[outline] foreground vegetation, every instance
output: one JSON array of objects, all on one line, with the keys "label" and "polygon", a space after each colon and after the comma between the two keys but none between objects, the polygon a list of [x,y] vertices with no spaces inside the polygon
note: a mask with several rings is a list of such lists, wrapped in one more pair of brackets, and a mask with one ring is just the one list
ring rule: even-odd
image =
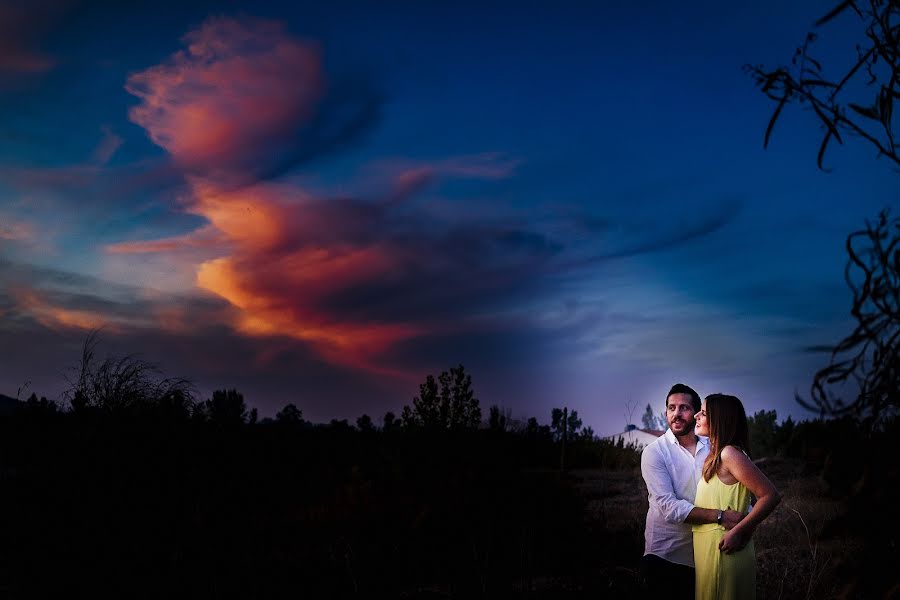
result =
[{"label": "foreground vegetation", "polygon": [[[224,410],[239,394],[222,392],[203,405],[204,419],[164,403],[138,411],[79,408],[65,411],[36,397],[0,421],[0,512],[4,517],[4,553],[0,560],[0,596],[14,598],[74,595],[159,598],[181,593],[203,598],[364,597],[379,595],[412,598],[526,597],[601,597],[614,593],[640,593],[639,564],[647,502],[636,450],[583,436],[567,439],[565,473],[559,469],[563,438],[546,425],[511,429],[494,414],[495,426],[476,429],[376,428],[371,423],[312,425],[290,409],[277,420],[251,423],[247,412]],[[882,597],[898,582],[895,571],[876,567],[896,559],[896,532],[886,494],[897,481],[890,441],[896,422],[871,435],[850,419],[777,424],[772,413],[758,413],[753,419],[757,440],[770,432],[769,455],[759,463],[786,495],[780,509],[758,529],[759,598]]]}]

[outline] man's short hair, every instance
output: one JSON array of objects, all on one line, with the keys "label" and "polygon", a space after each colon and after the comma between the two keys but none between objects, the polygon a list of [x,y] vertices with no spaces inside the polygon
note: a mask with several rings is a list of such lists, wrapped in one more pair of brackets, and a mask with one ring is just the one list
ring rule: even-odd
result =
[{"label": "man's short hair", "polygon": [[701,400],[699,394],[693,389],[691,387],[681,383],[674,384],[666,396],[666,406],[668,403],[668,398],[674,394],[687,394],[691,396],[693,408],[695,413],[700,411],[701,407]]}]

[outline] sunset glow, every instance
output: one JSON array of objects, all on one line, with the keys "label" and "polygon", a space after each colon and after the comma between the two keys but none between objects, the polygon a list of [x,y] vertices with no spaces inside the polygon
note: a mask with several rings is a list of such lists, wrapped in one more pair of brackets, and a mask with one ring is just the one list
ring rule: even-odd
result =
[{"label": "sunset glow", "polygon": [[184,3],[170,12],[144,4],[47,3],[45,12],[0,4],[0,347],[20,349],[0,362],[0,394],[31,380],[48,397],[62,392],[62,373],[90,331],[98,329],[111,351],[140,353],[173,374],[196,380],[199,390],[239,387],[262,414],[273,414],[302,390],[303,412],[314,420],[384,414],[409,401],[426,375],[463,363],[484,402],[543,418],[563,403],[576,409],[598,434],[620,430],[623,402],[654,403],[673,381],[685,381],[704,393],[729,392],[746,398],[749,410],[776,407],[782,417],[799,411],[794,399],[849,324],[848,291],[843,280],[844,237],[895,200],[896,176],[855,143],[835,148],[831,173],[816,169],[817,132],[795,114],[778,125],[768,151],[761,147],[772,110],[740,68],[745,62],[778,64],[804,38],[814,4],[790,5],[776,24],[757,4],[706,6],[571,3],[560,8],[483,6],[476,16],[448,5],[421,3],[399,9],[359,3],[346,8],[265,1],[261,4]]}]

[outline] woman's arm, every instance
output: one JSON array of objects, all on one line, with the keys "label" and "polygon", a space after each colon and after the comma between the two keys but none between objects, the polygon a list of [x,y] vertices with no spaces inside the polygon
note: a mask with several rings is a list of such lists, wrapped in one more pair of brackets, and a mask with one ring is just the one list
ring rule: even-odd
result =
[{"label": "woman's arm", "polygon": [[719,544],[719,549],[728,554],[742,549],[750,540],[756,528],[775,508],[781,500],[781,495],[772,483],[742,451],[732,446],[726,446],[721,453],[722,464],[726,470],[750,491],[758,499],[752,511],[739,523],[725,534]]}]

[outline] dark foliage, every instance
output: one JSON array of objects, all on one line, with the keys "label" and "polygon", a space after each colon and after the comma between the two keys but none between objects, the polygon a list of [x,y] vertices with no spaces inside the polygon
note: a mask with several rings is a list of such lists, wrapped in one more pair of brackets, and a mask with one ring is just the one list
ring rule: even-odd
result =
[{"label": "dark foliage", "polygon": [[822,26],[838,18],[858,18],[865,41],[856,47],[856,56],[851,66],[838,77],[828,77],[824,72],[823,65],[813,57],[812,47],[818,36],[809,32],[803,45],[795,51],[790,67],[782,66],[770,70],[760,65],[746,65],[745,69],[767,97],[777,103],[765,133],[764,145],[768,145],[775,125],[786,104],[794,102],[810,107],[822,125],[824,133],[817,156],[818,168],[824,168],[823,161],[829,143],[834,140],[842,144],[845,135],[860,137],[877,149],[878,153],[900,166],[900,156],[895,137],[893,105],[900,95],[900,0],[844,0],[815,23]]},{"label": "dark foliage", "polygon": [[[198,420],[185,412],[169,412],[164,420],[143,414],[43,410],[32,405],[0,422],[0,473],[4,483],[0,511],[7,516],[4,534],[8,549],[0,587],[7,597],[87,596],[94,597],[162,597],[175,593],[204,598],[330,597],[356,594],[422,597],[422,590],[441,590],[447,597],[506,596],[540,578],[571,580],[585,570],[586,550],[599,542],[585,538],[583,503],[570,479],[555,470],[559,446],[548,437],[495,431],[386,433],[344,424],[299,427],[296,417],[254,425],[238,422],[234,393],[222,392],[219,401],[229,398],[227,417]],[[572,466],[635,466],[636,454],[580,439],[569,446]]]},{"label": "dark foliage", "polygon": [[[849,257],[845,272],[845,279],[853,294],[851,313],[856,322],[855,330],[835,346],[832,352],[830,364],[816,373],[811,388],[810,399],[796,398],[805,407],[832,416],[854,415],[862,418],[868,427],[875,427],[883,415],[895,414],[900,407],[900,218],[892,217],[884,210],[875,223],[867,223],[865,229],[849,234],[846,245]],[[848,393],[848,383],[855,400],[844,401],[839,392]],[[838,394],[831,391],[833,386],[840,386]]]},{"label": "dark foliage", "polygon": [[479,401],[474,394],[471,376],[465,372],[462,364],[441,373],[436,380],[433,375],[428,375],[424,383],[420,384],[420,394],[414,398],[412,407],[404,406],[401,417],[404,428],[411,430],[444,431],[471,431],[480,427],[482,414]]}]

